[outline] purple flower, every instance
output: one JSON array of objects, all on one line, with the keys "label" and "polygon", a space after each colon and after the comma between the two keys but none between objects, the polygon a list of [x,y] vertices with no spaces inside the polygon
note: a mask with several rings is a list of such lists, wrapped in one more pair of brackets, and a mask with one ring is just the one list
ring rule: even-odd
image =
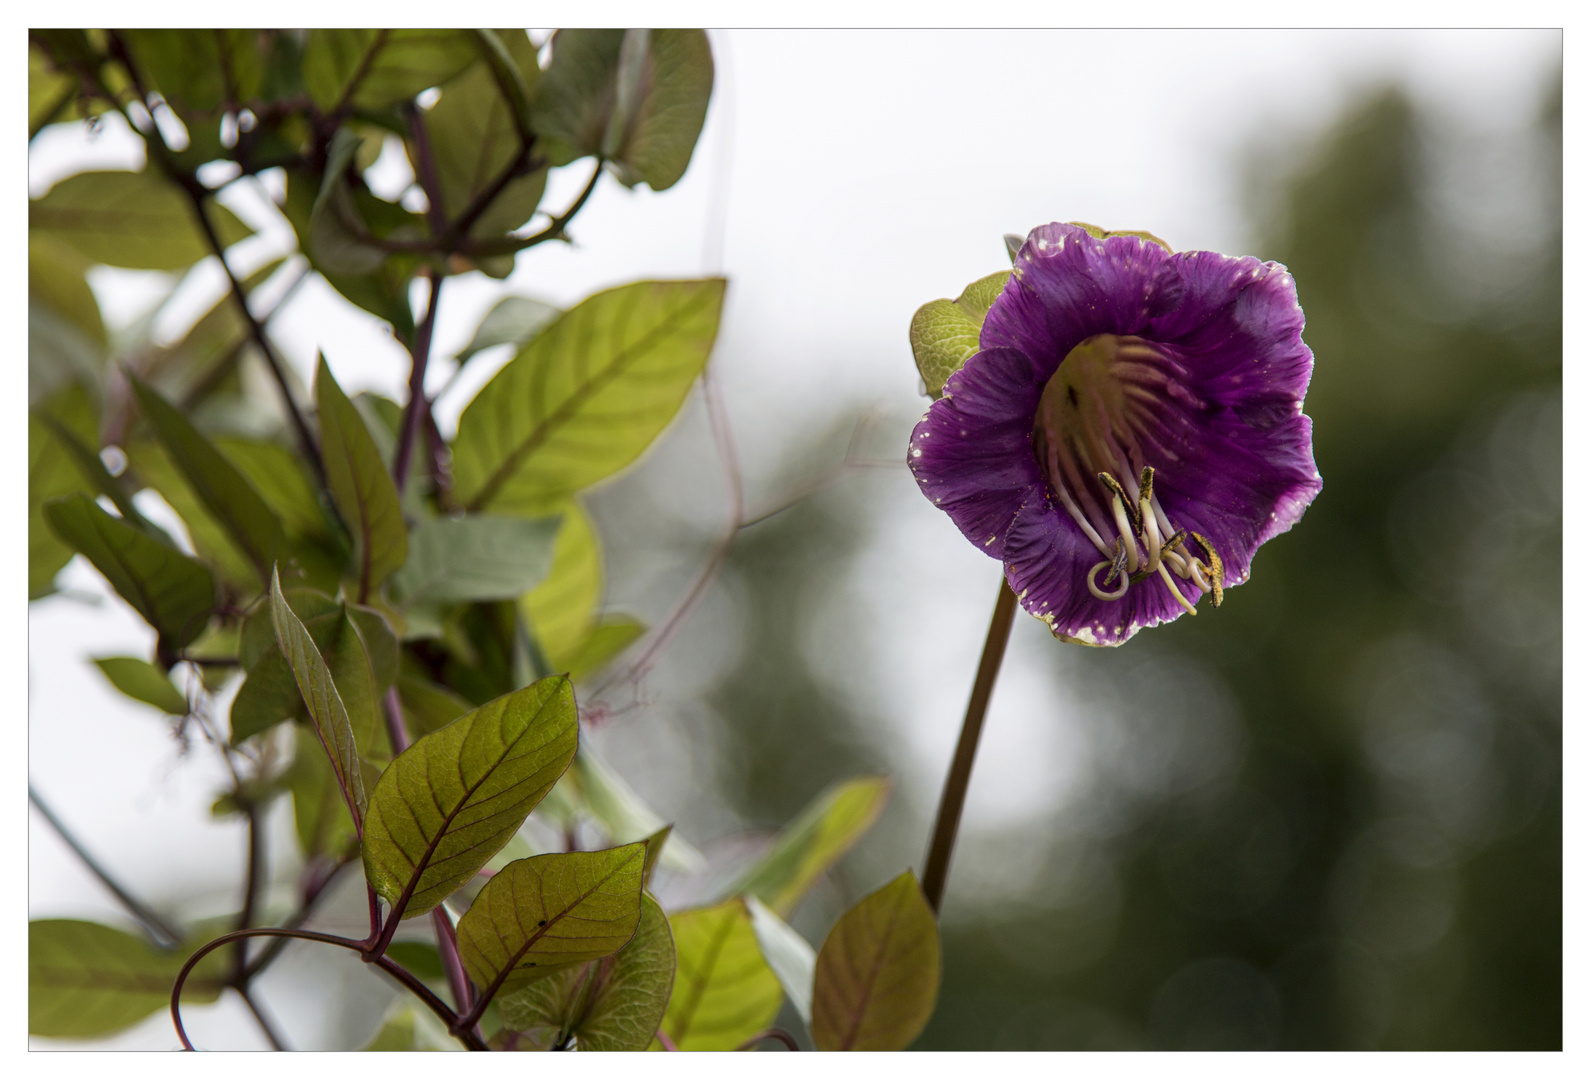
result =
[{"label": "purple flower", "polygon": [[1206,592],[1218,606],[1223,590],[1247,580],[1257,547],[1296,523],[1323,485],[1312,456],[1310,419],[1301,412],[1314,358],[1300,338],[1304,320],[1291,275],[1279,264],[1206,252],[1172,253],[1141,235],[1096,235],[1076,225],[1052,224],[1033,230],[1015,258],[1012,276],[989,309],[975,351],[951,378],[913,433],[908,461],[922,490],[978,548],[1003,561],[1007,580],[1025,609],[1048,624],[1056,637],[1093,645],[1119,645],[1139,630],[1193,612]]}]

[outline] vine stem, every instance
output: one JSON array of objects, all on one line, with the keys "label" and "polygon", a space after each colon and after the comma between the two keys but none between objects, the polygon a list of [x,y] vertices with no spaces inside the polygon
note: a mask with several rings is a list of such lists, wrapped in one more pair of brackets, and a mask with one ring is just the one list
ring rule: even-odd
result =
[{"label": "vine stem", "polygon": [[[178,973],[172,988],[170,1009],[174,1025],[185,1050],[196,1049],[187,1035],[180,1016],[181,993],[187,979],[198,963],[211,952],[229,943],[253,936],[286,937],[332,945],[366,955],[366,943],[315,931],[263,927],[230,932],[214,939],[193,953]],[[471,1030],[459,1030],[459,1016],[415,976],[387,956],[376,956],[370,961],[391,975],[430,1008],[470,1050],[488,1050],[483,1040]]]},{"label": "vine stem", "polygon": [[1008,643],[1017,599],[1002,573],[1000,589],[974,682],[961,732],[942,793],[938,815],[928,850],[922,885],[929,907],[938,915],[986,712]]},{"label": "vine stem", "polygon": [[783,1043],[789,1051],[799,1051],[800,1048],[793,1036],[781,1029],[774,1028],[763,1031],[749,1039],[736,1048],[739,1051],[748,1051],[753,1049],[760,1043],[767,1040],[774,1040]]},{"label": "vine stem", "polygon": [[182,940],[178,931],[116,881],[83,846],[42,799],[30,783],[28,793],[30,802],[86,867],[146,929],[163,947],[174,947]]},{"label": "vine stem", "polygon": [[424,390],[424,383],[444,276],[434,269],[429,272],[430,279],[429,300],[426,312],[416,331],[412,352],[408,401],[403,414],[399,440],[394,456],[393,469],[395,486],[401,495],[406,485],[415,440],[428,405]]}]

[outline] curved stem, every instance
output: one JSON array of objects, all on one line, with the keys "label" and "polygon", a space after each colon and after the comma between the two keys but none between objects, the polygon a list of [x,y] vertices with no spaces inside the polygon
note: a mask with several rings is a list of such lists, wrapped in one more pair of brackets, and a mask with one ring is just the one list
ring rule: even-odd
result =
[{"label": "curved stem", "polygon": [[180,1017],[180,996],[186,980],[196,965],[209,953],[232,942],[255,936],[289,937],[331,944],[358,952],[363,950],[363,943],[344,938],[312,931],[262,927],[235,931],[217,937],[194,952],[188,959],[178,973],[172,987],[170,1009],[174,1025],[184,1049],[195,1050],[185,1031]]},{"label": "curved stem", "polygon": [[922,885],[928,903],[937,916],[939,911],[983,723],[1008,641],[1016,604],[1016,597],[1002,574],[999,597],[995,606],[968,705],[961,733],[942,794],[938,815],[928,850]]},{"label": "curved stem", "polygon": [[185,1031],[180,1017],[180,997],[185,982],[197,964],[209,953],[229,943],[253,936],[283,937],[329,944],[356,952],[392,976],[430,1008],[470,1050],[488,1050],[484,1041],[472,1031],[461,1027],[459,1015],[443,1002],[415,976],[389,957],[381,955],[371,957],[364,942],[313,931],[263,927],[229,932],[209,942],[189,957],[174,981],[170,1009],[175,1027],[184,1049],[195,1050]]},{"label": "curved stem", "polygon": [[781,1029],[767,1029],[757,1034],[737,1047],[737,1051],[747,1051],[752,1049],[762,1042],[768,1040],[775,1040],[783,1043],[789,1051],[799,1052],[800,1048],[793,1036]]}]

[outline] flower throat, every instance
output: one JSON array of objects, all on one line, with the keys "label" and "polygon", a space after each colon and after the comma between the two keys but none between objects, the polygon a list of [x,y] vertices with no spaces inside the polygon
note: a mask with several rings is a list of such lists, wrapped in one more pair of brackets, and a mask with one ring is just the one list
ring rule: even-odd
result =
[{"label": "flower throat", "polygon": [[[1034,454],[1056,497],[1104,558],[1085,573],[1085,583],[1092,596],[1109,602],[1123,598],[1131,585],[1158,575],[1177,602],[1192,615],[1197,612],[1170,575],[1192,582],[1202,594],[1212,593],[1215,606],[1222,602],[1223,562],[1210,541],[1196,533],[1174,527],[1153,491],[1154,468],[1145,462],[1141,447],[1155,419],[1152,411],[1170,386],[1166,357],[1141,338],[1100,333],[1073,347],[1045,386],[1033,429]],[[1192,553],[1190,542],[1199,548],[1203,558]],[[1102,584],[1095,580],[1106,569]]]}]

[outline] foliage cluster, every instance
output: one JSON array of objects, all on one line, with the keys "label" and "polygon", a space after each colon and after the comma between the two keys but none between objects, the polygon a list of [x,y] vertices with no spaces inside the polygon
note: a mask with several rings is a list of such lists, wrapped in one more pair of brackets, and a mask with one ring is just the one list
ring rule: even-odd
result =
[{"label": "foliage cluster", "polygon": [[[284,1045],[252,983],[294,938],[353,951],[407,988],[442,1026],[410,1007],[392,1014],[371,1049],[431,1049],[440,1029],[470,1049],[737,1049],[791,1036],[768,1028],[788,996],[820,1049],[903,1049],[928,1022],[940,984],[938,926],[909,871],[843,915],[818,951],[783,920],[879,815],[890,784],[867,776],[831,786],[708,906],[665,912],[648,888],[658,863],[689,874],[702,858],[583,743],[576,689],[646,634],[637,621],[602,610],[602,545],[580,495],[633,463],[671,422],[705,368],[718,327],[724,280],[642,281],[599,292],[564,312],[515,296],[491,309],[458,364],[497,344],[517,351],[464,410],[454,439],[443,439],[423,388],[444,281],[472,271],[505,278],[519,253],[566,235],[603,175],[663,191],[684,175],[706,115],[714,73],[706,34],[692,30],[560,31],[540,48],[523,30],[35,31],[30,38],[29,132],[119,114],[145,141],[144,169],[73,174],[30,203],[29,587],[33,599],[50,595],[65,563],[81,555],[157,634],[152,656],[95,659],[109,683],[213,744],[233,780],[214,810],[246,821],[250,855],[240,910],[219,924],[176,926],[126,897],[141,933],[63,918],[30,923],[30,1032],[84,1039],[118,1031],[168,1004],[185,1045],[179,1006],[239,993],[273,1044]],[[408,401],[344,393],[323,356],[307,389],[271,342],[267,304],[310,272],[386,323],[411,356]],[[174,345],[155,344],[148,320],[109,334],[85,275],[93,265],[184,272],[213,257],[226,272],[229,292]],[[277,799],[290,799],[303,863],[298,907],[281,926],[262,923],[263,813]],[[298,254],[240,274],[227,251],[252,233],[216,196],[243,183],[281,193],[273,203],[297,237]],[[332,884],[357,863],[369,888],[369,936],[358,940],[306,928]],[[365,173],[397,145],[417,181],[398,202],[372,192]],[[558,211],[541,207],[550,169],[589,169],[581,195]],[[187,544],[139,511],[140,492],[155,492],[181,520]],[[436,943],[399,935],[401,922],[428,914]],[[609,846],[579,851],[578,837],[596,832]]]}]

